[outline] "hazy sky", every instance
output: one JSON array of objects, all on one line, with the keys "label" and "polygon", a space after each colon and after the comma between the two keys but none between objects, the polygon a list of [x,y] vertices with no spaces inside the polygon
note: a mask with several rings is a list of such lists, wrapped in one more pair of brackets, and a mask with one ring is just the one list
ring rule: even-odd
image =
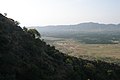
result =
[{"label": "hazy sky", "polygon": [[72,24],[75,24],[85,22],[96,22],[109,24],[110,23],[116,23],[114,24],[120,23],[120,0],[1,0],[0,3],[0,11],[1,13],[5,13],[9,14],[7,16],[16,20],[20,22],[23,27],[23,25],[27,26],[48,25]]}]

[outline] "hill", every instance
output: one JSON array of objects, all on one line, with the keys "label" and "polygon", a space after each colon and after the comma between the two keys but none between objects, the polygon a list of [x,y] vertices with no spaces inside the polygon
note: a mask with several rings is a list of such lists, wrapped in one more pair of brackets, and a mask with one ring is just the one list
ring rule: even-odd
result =
[{"label": "hill", "polygon": [[20,26],[18,26],[14,20],[6,17],[1,14],[0,15],[0,80],[119,80],[120,78],[120,66],[113,64],[100,61],[91,61],[85,60],[78,58],[66,55],[56,50],[54,46],[51,46],[42,40],[38,38],[32,37],[31,34],[22,29]]},{"label": "hill", "polygon": [[102,24],[90,22],[91,23],[83,23],[75,25],[67,25],[51,26],[39,27],[35,27],[42,35],[43,36],[51,37],[60,38],[67,38],[74,39],[80,41],[84,43],[91,44],[113,44],[115,43],[116,45],[116,41],[118,44],[120,41],[120,25],[118,24],[119,25],[113,24]]},{"label": "hill", "polygon": [[118,24],[119,25],[113,24],[102,24],[90,22],[88,23],[82,23],[74,25],[62,25],[50,26],[38,27],[40,26],[34,28],[37,28],[40,32],[45,34],[45,32],[49,34],[50,32],[53,33],[57,33],[55,32],[59,33],[63,33],[61,32],[68,33],[66,32],[72,33],[70,32],[76,33],[74,32],[80,33],[85,32],[83,33],[95,32],[93,33],[98,32],[111,32],[109,31],[113,32],[117,32],[120,31],[120,25]]}]

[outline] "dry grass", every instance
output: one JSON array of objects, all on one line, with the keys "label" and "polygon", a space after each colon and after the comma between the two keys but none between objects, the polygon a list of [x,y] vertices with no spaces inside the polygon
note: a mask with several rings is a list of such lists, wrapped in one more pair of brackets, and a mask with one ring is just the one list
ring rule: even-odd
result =
[{"label": "dry grass", "polygon": [[56,48],[63,52],[73,56],[79,57],[80,56],[86,56],[101,57],[108,57],[120,59],[120,44],[83,44],[79,42],[72,40],[64,40],[60,41],[56,41],[52,44],[56,46]]}]

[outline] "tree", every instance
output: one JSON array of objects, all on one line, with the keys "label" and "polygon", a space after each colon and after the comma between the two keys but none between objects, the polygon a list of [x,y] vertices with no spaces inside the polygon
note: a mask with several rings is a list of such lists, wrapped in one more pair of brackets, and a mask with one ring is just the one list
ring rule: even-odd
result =
[{"label": "tree", "polygon": [[40,38],[41,36],[39,32],[35,29],[29,29],[27,32],[34,38]]},{"label": "tree", "polygon": [[7,13],[4,13],[4,16],[7,16]]},{"label": "tree", "polygon": [[14,25],[18,25],[17,26],[21,23],[17,21],[13,22],[16,24]]},{"label": "tree", "polygon": [[21,23],[10,18],[8,18],[10,23],[11,23],[17,26]]},{"label": "tree", "polygon": [[24,25],[23,30],[23,31],[27,32],[28,30]]}]

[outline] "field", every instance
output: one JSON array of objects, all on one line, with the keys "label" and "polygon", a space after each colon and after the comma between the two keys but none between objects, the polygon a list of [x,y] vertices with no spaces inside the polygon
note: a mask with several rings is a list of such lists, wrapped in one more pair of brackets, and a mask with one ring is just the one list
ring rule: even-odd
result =
[{"label": "field", "polygon": [[94,60],[98,59],[96,60],[103,60],[109,62],[113,62],[119,64],[120,64],[120,44],[90,44],[80,43],[79,41],[72,39],[67,39],[57,38],[53,38],[51,41],[51,38],[47,38],[46,41],[50,44],[55,46],[56,48],[57,49],[64,53],[65,53],[72,56],[79,57],[85,59]]},{"label": "field", "polygon": [[56,41],[53,43],[56,47],[57,49],[61,50],[61,51],[66,53],[66,52],[71,55],[78,56],[83,55],[87,55],[96,57],[100,56],[98,57],[109,57],[120,58],[120,44],[85,44],[72,40],[66,40],[64,41]]}]

